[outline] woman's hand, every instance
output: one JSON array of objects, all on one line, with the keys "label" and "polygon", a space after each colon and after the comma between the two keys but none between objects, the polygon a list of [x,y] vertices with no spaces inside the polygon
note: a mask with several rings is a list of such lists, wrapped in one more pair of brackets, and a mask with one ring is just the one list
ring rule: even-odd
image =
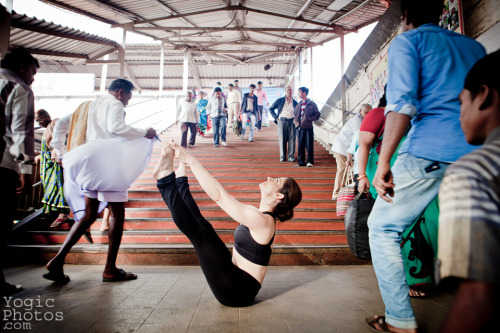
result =
[{"label": "woman's hand", "polygon": [[369,190],[370,188],[370,183],[367,177],[366,176],[358,180],[358,192],[361,193],[362,193]]},{"label": "woman's hand", "polygon": [[170,148],[174,149],[175,154],[175,158],[184,163],[188,165],[191,163],[194,158],[186,149],[176,143],[172,140],[169,144]]},{"label": "woman's hand", "polygon": [[353,155],[349,153],[348,152],[346,162],[346,166],[352,166],[353,164]]}]

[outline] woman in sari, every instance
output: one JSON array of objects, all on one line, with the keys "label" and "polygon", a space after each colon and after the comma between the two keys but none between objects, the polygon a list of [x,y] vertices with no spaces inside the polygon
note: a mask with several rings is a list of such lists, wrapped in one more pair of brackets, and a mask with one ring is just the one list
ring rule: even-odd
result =
[{"label": "woman in sari", "polygon": [[199,131],[200,135],[204,136],[207,129],[207,115],[206,110],[208,102],[208,101],[209,100],[205,99],[206,93],[202,92],[201,90],[199,94],[200,98],[197,104],[198,110],[200,115],[198,127],[199,127]]},{"label": "woman in sari", "polygon": [[57,119],[52,120],[48,112],[42,109],[39,109],[36,114],[36,120],[39,125],[46,128],[41,143],[41,154],[38,160],[40,160],[40,176],[44,191],[44,195],[42,199],[44,213],[49,214],[57,211],[59,214],[55,221],[50,226],[52,229],[58,227],[68,220],[69,208],[64,197],[63,188],[63,173],[62,166],[54,162],[51,158],[51,150],[50,143],[52,139],[52,132]]}]

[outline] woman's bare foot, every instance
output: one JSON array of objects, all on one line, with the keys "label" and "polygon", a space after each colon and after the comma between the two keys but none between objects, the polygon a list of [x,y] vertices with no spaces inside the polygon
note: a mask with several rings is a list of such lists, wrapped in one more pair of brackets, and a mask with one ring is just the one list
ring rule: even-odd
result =
[{"label": "woman's bare foot", "polygon": [[164,145],[158,163],[154,169],[152,174],[154,178],[158,180],[165,177],[169,175],[173,172],[173,160],[174,152],[172,148],[168,145]]},{"label": "woman's bare foot", "polygon": [[419,297],[422,298],[427,296],[426,293],[418,290],[412,289],[409,290],[409,295],[410,297],[419,298]]},{"label": "woman's bare foot", "polygon": [[176,171],[175,172],[177,178],[186,176],[186,164],[182,162],[179,162],[179,165]]},{"label": "woman's bare foot", "polygon": [[110,211],[108,207],[107,207],[104,209],[102,221],[100,229],[101,232],[108,231],[110,226],[109,217],[110,219]]}]

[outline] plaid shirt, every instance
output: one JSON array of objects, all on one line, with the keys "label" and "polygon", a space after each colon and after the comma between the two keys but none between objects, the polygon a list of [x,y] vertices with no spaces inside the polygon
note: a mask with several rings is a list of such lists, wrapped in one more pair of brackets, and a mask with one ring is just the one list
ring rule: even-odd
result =
[{"label": "plaid shirt", "polygon": [[496,128],[488,137],[484,145],[479,149],[462,157],[448,168],[439,192],[440,209],[439,226],[439,243],[438,262],[441,278],[454,277],[498,284],[500,280],[500,139],[500,128]]}]

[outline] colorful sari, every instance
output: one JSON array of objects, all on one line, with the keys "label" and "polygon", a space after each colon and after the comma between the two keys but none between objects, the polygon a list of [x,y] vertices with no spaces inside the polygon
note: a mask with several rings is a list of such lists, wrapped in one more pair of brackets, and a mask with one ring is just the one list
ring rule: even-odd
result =
[{"label": "colorful sari", "polygon": [[208,102],[208,100],[204,99],[200,99],[197,105],[200,116],[200,119],[197,127],[199,132],[201,136],[204,136],[207,129],[207,115],[206,110]]},{"label": "colorful sari", "polygon": [[44,191],[44,195],[42,199],[44,213],[58,212],[59,213],[69,214],[69,207],[64,197],[63,188],[63,171],[62,166],[54,162],[51,158],[51,152],[48,146],[44,135],[42,138],[41,149],[41,153],[40,176]]}]

